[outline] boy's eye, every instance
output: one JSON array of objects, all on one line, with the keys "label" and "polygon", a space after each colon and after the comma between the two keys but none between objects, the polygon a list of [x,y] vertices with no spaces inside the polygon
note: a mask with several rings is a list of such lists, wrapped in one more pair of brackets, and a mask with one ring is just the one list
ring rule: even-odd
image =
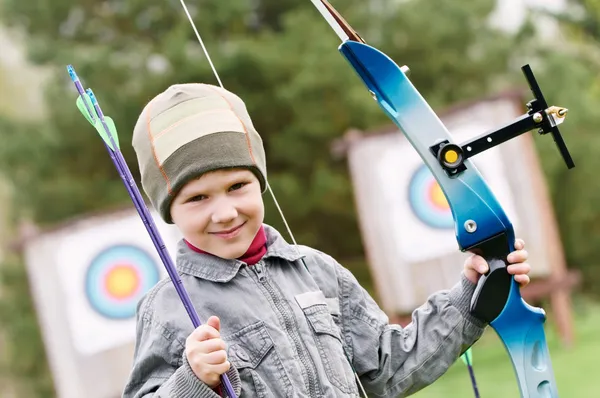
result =
[{"label": "boy's eye", "polygon": [[189,198],[187,202],[195,202],[200,201],[206,198],[206,196],[204,195],[197,195],[190,198]]},{"label": "boy's eye", "polygon": [[[207,195],[199,194],[201,195],[197,195],[189,197],[186,202],[198,202],[207,199]],[[249,183],[247,182],[239,182],[230,186],[229,191],[233,191],[238,190],[242,188]]]},{"label": "boy's eye", "polygon": [[244,182],[240,182],[235,184],[230,187],[230,190],[236,190],[240,189],[247,184]]}]

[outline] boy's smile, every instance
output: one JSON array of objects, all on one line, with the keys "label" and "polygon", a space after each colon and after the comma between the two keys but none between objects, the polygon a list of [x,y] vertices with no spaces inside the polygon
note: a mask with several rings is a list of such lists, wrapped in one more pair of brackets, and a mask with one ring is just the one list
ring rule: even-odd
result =
[{"label": "boy's smile", "polygon": [[180,191],[173,201],[171,208],[171,217],[189,243],[202,250],[223,258],[231,259],[241,257],[248,249],[262,224],[264,216],[264,205],[262,199],[260,183],[254,174],[246,169],[227,169],[209,172],[187,183]]},{"label": "boy's smile", "polygon": [[221,230],[216,232],[208,232],[224,239],[231,239],[238,235],[238,234],[241,229],[246,223],[247,222],[244,222],[239,225],[225,230]]}]

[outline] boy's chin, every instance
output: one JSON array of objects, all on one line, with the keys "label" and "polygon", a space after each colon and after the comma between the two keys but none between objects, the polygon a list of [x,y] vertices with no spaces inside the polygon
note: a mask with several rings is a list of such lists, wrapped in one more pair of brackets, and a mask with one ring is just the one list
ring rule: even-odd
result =
[{"label": "boy's chin", "polygon": [[214,248],[213,254],[224,259],[236,259],[243,256],[247,251],[251,243],[251,242],[237,244],[233,246],[228,247],[224,247]]}]

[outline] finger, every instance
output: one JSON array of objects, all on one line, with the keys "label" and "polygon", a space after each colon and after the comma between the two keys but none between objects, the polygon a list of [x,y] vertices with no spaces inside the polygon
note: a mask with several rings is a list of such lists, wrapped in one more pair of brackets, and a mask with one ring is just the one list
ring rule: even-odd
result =
[{"label": "finger", "polygon": [[225,350],[217,350],[219,351],[214,351],[209,353],[203,354],[202,355],[202,359],[204,363],[211,365],[218,365],[227,362],[227,355]]},{"label": "finger", "polygon": [[220,337],[219,331],[214,328],[210,325],[204,324],[195,329],[189,337],[190,340],[195,341],[203,341],[211,339],[215,339]]},{"label": "finger", "polygon": [[515,250],[521,250],[525,248],[525,244],[523,240],[518,238],[515,241],[514,248],[515,246]]},{"label": "finger", "polygon": [[208,371],[219,376],[227,372],[231,367],[229,360],[224,362],[219,364],[215,364],[207,365],[207,367]]},{"label": "finger", "polygon": [[216,365],[212,365],[204,364],[202,370],[198,372],[199,378],[205,383],[214,388],[220,383],[220,376],[229,370],[230,366],[228,361],[227,363]]},{"label": "finger", "polygon": [[530,279],[528,275],[519,274],[514,276],[516,282],[522,287],[527,285],[530,283]]},{"label": "finger", "polygon": [[222,339],[218,338],[208,339],[209,340],[199,341],[192,340],[186,343],[186,348],[187,352],[194,355],[199,354],[209,354],[209,353],[221,350],[226,350],[227,348],[226,343]]},{"label": "finger", "polygon": [[219,338],[215,338],[197,342],[199,352],[208,354],[209,353],[221,350],[226,350],[227,347],[225,342]]},{"label": "finger", "polygon": [[528,253],[527,251],[523,249],[524,250],[517,250],[513,252],[510,253],[507,257],[507,261],[510,263],[521,263],[527,261],[528,257]]},{"label": "finger", "polygon": [[512,264],[507,267],[507,272],[510,274],[516,275],[523,274],[528,274],[531,270],[531,266],[527,263],[518,263],[516,264]]},{"label": "finger", "polygon": [[482,257],[478,255],[472,255],[467,261],[466,268],[469,269],[473,270],[481,274],[483,274],[488,271],[489,267],[485,259]]},{"label": "finger", "polygon": [[207,320],[206,324],[214,328],[215,330],[220,331],[220,319],[216,316],[212,316]]}]

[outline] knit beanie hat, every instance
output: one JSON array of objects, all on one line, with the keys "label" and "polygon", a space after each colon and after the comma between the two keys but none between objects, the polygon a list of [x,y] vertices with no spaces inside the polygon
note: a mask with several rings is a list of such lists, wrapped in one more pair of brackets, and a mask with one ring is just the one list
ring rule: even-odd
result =
[{"label": "knit beanie hat", "polygon": [[189,83],[173,85],[158,95],[147,104],[140,115],[134,129],[132,143],[136,153],[141,174],[142,187],[153,205],[165,222],[171,224],[170,207],[173,199],[185,184],[206,172],[226,168],[240,167],[250,169],[260,181],[262,193],[266,190],[266,162],[262,140],[253,125],[244,103],[238,96],[220,87],[204,84]]}]

